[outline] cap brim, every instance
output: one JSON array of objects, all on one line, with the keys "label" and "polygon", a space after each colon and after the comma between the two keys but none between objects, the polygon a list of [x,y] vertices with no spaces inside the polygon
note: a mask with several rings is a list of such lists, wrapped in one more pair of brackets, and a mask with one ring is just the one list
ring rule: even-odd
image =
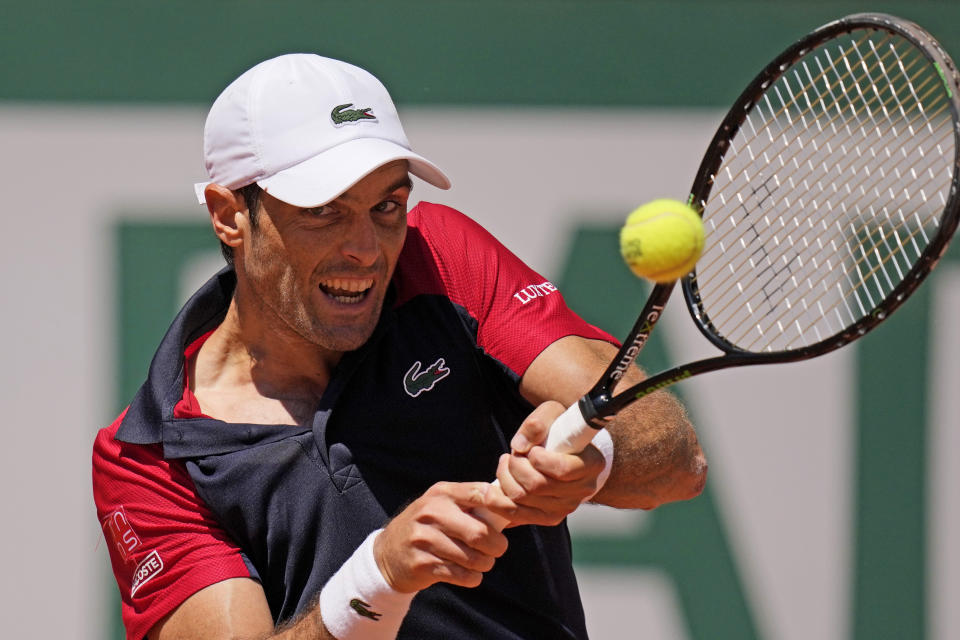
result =
[{"label": "cap brim", "polygon": [[278,199],[298,207],[313,207],[325,204],[335,199],[377,168],[397,160],[408,160],[412,174],[441,189],[448,189],[451,183],[444,173],[434,164],[403,146],[387,140],[376,138],[358,138],[327,150],[316,156],[257,182],[266,192]]}]

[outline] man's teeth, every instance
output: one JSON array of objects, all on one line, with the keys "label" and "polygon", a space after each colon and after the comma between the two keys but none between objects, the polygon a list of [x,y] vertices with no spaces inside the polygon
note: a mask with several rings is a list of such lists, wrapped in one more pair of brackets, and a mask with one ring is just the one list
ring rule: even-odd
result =
[{"label": "man's teeth", "polygon": [[339,302],[346,303],[358,302],[362,299],[366,291],[370,289],[374,283],[374,279],[350,279],[336,278],[330,280],[320,281],[320,288],[329,296]]},{"label": "man's teeth", "polygon": [[351,292],[355,293],[365,291],[373,286],[373,279],[346,279],[336,278],[338,279],[326,280],[320,283],[323,288],[330,291],[347,292]]}]

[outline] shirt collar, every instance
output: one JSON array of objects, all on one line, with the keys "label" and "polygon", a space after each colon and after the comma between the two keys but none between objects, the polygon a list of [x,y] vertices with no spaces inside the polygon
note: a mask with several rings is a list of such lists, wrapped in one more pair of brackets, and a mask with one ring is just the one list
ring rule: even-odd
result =
[{"label": "shirt collar", "polygon": [[135,444],[155,444],[163,441],[163,424],[173,419],[173,409],[183,396],[184,352],[186,346],[221,323],[227,311],[236,283],[236,276],[232,268],[226,267],[204,284],[186,303],[174,320],[163,339],[151,363],[147,379],[137,392],[116,434],[116,439]]}]

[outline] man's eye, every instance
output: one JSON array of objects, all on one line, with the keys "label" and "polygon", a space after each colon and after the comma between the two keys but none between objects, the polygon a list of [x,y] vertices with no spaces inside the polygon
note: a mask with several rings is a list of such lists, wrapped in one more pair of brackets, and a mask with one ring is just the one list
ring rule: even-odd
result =
[{"label": "man's eye", "polygon": [[321,206],[304,209],[305,213],[312,216],[320,216],[327,215],[332,213],[332,208],[328,205],[321,205]]},{"label": "man's eye", "polygon": [[383,213],[392,213],[399,209],[400,204],[395,201],[389,200],[380,203],[374,207],[375,211]]}]

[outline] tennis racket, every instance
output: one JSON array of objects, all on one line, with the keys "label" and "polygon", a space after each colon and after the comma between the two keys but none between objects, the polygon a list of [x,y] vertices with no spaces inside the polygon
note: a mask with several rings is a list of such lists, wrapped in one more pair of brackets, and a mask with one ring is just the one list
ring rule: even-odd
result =
[{"label": "tennis racket", "polygon": [[698,329],[723,354],[665,370],[613,395],[616,385],[643,348],[677,282],[655,286],[622,348],[597,384],[553,424],[545,447],[562,452],[581,451],[616,412],[654,391],[699,374],[739,366],[799,361],[828,353],[860,338],[895,311],[929,274],[943,254],[958,224],[958,168],[960,164],[960,77],[952,61],[930,34],[915,24],[884,14],[855,14],[827,24],[796,42],[767,65],[742,93],[718,127],[693,182],[688,202],[703,216],[707,246],[694,271],[681,279],[687,306]]},{"label": "tennis racket", "polygon": [[[723,119],[706,152],[694,180],[688,202],[703,217],[706,247],[693,272],[681,278],[686,305],[697,328],[723,354],[674,367],[621,390],[614,390],[647,341],[677,283],[656,284],[620,350],[594,387],[551,425],[545,448],[561,452],[580,452],[619,410],[659,389],[703,373],[739,366],[792,362],[820,356],[851,343],[881,323],[914,292],[942,256],[958,224],[960,151],[960,76],[955,65],[934,38],[917,25],[887,14],[854,14],[823,26],[793,44],[766,66],[746,88]],[[508,521],[481,508],[482,518],[502,528]]]}]

